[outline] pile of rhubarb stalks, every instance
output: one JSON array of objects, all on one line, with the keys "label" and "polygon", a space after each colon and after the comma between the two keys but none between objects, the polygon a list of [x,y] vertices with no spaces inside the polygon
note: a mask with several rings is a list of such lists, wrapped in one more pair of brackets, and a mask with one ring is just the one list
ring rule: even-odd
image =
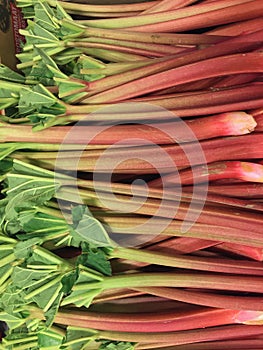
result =
[{"label": "pile of rhubarb stalks", "polygon": [[254,350],[263,348],[263,214],[263,2],[259,0],[129,0],[94,1],[16,0],[27,21],[27,27],[20,30],[25,39],[18,55],[17,72],[0,64],[0,176],[1,182],[0,223],[0,349],[29,350],[43,349],[92,350]]}]

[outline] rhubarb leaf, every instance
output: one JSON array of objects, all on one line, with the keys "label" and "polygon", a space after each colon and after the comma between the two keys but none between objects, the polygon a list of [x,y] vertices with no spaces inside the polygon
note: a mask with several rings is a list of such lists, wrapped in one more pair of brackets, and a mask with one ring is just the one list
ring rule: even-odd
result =
[{"label": "rhubarb leaf", "polygon": [[112,247],[113,243],[110,239],[106,230],[100,221],[95,218],[86,206],[77,206],[72,209],[72,214],[73,228],[70,232],[73,238],[72,245],[79,247],[82,242],[86,242],[93,246],[98,247]]},{"label": "rhubarb leaf", "polygon": [[68,326],[70,327],[67,327],[66,339],[64,343],[62,348],[66,350],[66,349],[79,350],[83,350],[89,343],[97,338],[97,332],[92,330],[87,329],[83,329],[76,327]]},{"label": "rhubarb leaf", "polygon": [[41,281],[45,280],[49,277],[50,271],[39,270],[29,269],[22,267],[16,266],[12,275],[12,279],[13,285],[14,285],[20,289],[26,289],[30,287],[35,284],[36,284],[37,281]]},{"label": "rhubarb leaf", "polygon": [[92,247],[88,244],[87,243],[83,243],[81,244],[82,254],[77,258],[77,263],[90,268],[94,269],[103,274],[109,276],[112,274],[111,265],[107,258],[108,257],[108,253],[107,249],[103,248]]},{"label": "rhubarb leaf", "polygon": [[63,295],[63,293],[59,293],[53,302],[51,307],[46,311],[44,315],[45,315],[45,323],[47,327],[51,326],[53,323],[56,315],[59,309],[60,305]]},{"label": "rhubarb leaf", "polygon": [[6,322],[7,325],[9,330],[12,331],[10,330],[16,329],[20,327],[25,323],[25,319],[23,315],[20,313],[19,312],[15,313],[9,313],[5,311],[1,311],[3,312],[0,312],[0,320],[4,322]]},{"label": "rhubarb leaf", "polygon": [[54,79],[59,90],[59,97],[62,98],[69,96],[72,94],[76,94],[83,91],[83,89],[86,89],[86,84],[78,81],[74,81],[73,79],[69,79],[68,77],[62,78],[55,77]]},{"label": "rhubarb leaf", "polygon": [[25,82],[25,78],[20,74],[14,71],[3,64],[0,64],[0,79],[6,80],[23,84]]},{"label": "rhubarb leaf", "polygon": [[60,334],[50,329],[45,329],[47,330],[43,330],[37,333],[38,341],[38,345],[40,349],[50,349],[54,350],[58,349],[59,350],[61,347],[64,337]]},{"label": "rhubarb leaf", "polygon": [[38,343],[38,338],[36,333],[34,332],[29,332],[27,328],[23,327],[20,326],[20,327],[12,331],[4,338],[2,342],[4,347],[2,349],[8,350],[15,349],[26,349],[35,350],[40,349],[37,347]]},{"label": "rhubarb leaf", "polygon": [[33,238],[26,241],[22,241],[17,243],[14,249],[14,253],[17,259],[24,259],[28,258],[32,251],[32,246],[37,245],[35,244],[39,244],[43,241],[39,238]]},{"label": "rhubarb leaf", "polygon": [[[79,266],[80,272],[75,284],[76,285],[86,283],[90,284],[91,288],[83,291],[84,290],[74,290],[74,286],[72,292],[63,300],[61,304],[62,306],[67,305],[72,303],[79,307],[80,307],[84,306],[88,308],[93,300],[102,290],[103,289],[98,286],[98,282],[102,282],[103,281],[103,277],[99,272],[95,271],[83,266]],[[96,286],[91,286],[94,282]]]},{"label": "rhubarb leaf", "polygon": [[43,27],[47,30],[52,33],[54,33],[58,30],[59,26],[54,20],[55,16],[55,14],[52,8],[45,2],[40,1],[35,4],[34,9],[35,14],[34,18],[35,22],[42,26]]}]

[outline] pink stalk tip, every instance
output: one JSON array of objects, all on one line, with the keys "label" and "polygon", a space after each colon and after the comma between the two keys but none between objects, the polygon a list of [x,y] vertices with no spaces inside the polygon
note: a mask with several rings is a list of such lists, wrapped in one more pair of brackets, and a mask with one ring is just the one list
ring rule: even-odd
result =
[{"label": "pink stalk tip", "polygon": [[224,123],[226,130],[229,135],[240,135],[247,134],[251,132],[256,128],[257,124],[255,120],[252,115],[246,113],[241,111],[237,111],[239,112],[234,112],[224,113],[220,115],[220,118]]},{"label": "pink stalk tip", "polygon": [[241,178],[246,181],[261,182],[263,182],[263,165],[261,164],[246,162],[240,162],[240,166]]},{"label": "pink stalk tip", "polygon": [[241,323],[249,325],[263,325],[263,312],[259,311],[255,311],[243,310],[238,313],[238,314],[235,318],[235,322],[237,323]]}]

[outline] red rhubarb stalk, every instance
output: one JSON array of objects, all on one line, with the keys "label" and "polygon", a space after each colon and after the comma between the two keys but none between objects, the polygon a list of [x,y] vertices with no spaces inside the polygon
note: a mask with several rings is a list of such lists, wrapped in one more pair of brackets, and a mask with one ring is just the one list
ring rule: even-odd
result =
[{"label": "red rhubarb stalk", "polygon": [[121,30],[97,28],[89,27],[85,29],[85,35],[82,37],[92,37],[103,38],[119,40],[125,40],[135,42],[153,43],[171,45],[199,45],[203,44],[205,45],[214,44],[224,40],[228,38],[228,36],[222,36],[202,34],[193,34],[171,33],[141,33],[138,36],[138,32],[134,32],[125,30]]},{"label": "red rhubarb stalk", "polygon": [[155,5],[143,11],[141,14],[147,14],[161,12],[167,11],[169,10],[182,8],[187,6],[197,1],[195,0],[163,0],[161,1]]},{"label": "red rhubarb stalk", "polygon": [[162,176],[162,178],[159,178],[150,182],[151,187],[161,187],[164,182],[167,186],[180,185],[186,185],[195,183],[199,183],[221,179],[238,179],[246,181],[255,182],[263,182],[263,166],[260,164],[248,162],[232,161],[221,162],[211,163],[204,166],[200,165],[190,169],[181,170],[178,174],[170,174]]},{"label": "red rhubarb stalk", "polygon": [[263,54],[259,52],[253,53],[239,54],[214,58],[199,62],[172,69],[159,73],[144,77],[133,82],[127,83],[98,94],[87,99],[91,103],[117,102],[151,92],[178,85],[188,82],[195,81],[206,78],[215,77],[222,75],[226,75],[233,74],[263,72]]},{"label": "red rhubarb stalk", "polygon": [[232,243],[223,242],[218,244],[213,248],[213,251],[219,252],[225,254],[237,255],[244,256],[257,261],[262,261],[263,259],[263,249],[261,248],[251,247],[249,246],[236,244]]},{"label": "red rhubarb stalk", "polygon": [[261,114],[259,114],[254,117],[256,118],[254,118],[257,124],[256,128],[255,129],[256,132],[263,132],[263,113]]},{"label": "red rhubarb stalk", "polygon": [[[253,326],[237,325],[235,326],[223,326],[207,328],[208,329],[196,330],[173,332],[159,333],[151,334],[151,340],[157,343],[172,343],[175,345],[203,342],[201,341],[207,341],[227,339],[233,339],[253,337],[262,334],[262,326]],[[101,340],[102,339],[119,340],[123,341],[138,342],[149,342],[149,333],[131,333],[111,331],[101,331],[99,332]]]},{"label": "red rhubarb stalk", "polygon": [[[129,30],[130,27],[133,31],[146,32],[182,32],[202,28],[225,24],[244,20],[256,18],[262,16],[263,12],[263,6],[261,6],[257,0],[255,0],[238,5],[229,6],[226,12],[226,8],[223,8],[194,15],[187,17],[187,16],[172,20],[162,21],[164,22],[158,21],[157,23],[141,25],[141,26],[129,26],[125,24],[120,27]],[[138,19],[142,16],[137,16]],[[215,0],[214,3],[218,3]],[[126,23],[126,20],[123,22]]]},{"label": "red rhubarb stalk", "polygon": [[262,314],[262,312],[252,311],[249,312],[223,309],[215,310],[206,310],[190,312],[184,314],[168,313],[150,315],[148,314],[137,314],[134,316],[131,314],[100,314],[84,312],[75,312],[67,311],[65,314],[63,311],[56,314],[55,319],[55,323],[63,324],[63,320],[68,320],[68,324],[85,328],[94,328],[100,330],[127,332],[137,332],[141,333],[146,332],[152,333],[159,332],[163,332],[180,331],[210,327],[238,323],[244,323],[247,321],[255,319]]},{"label": "red rhubarb stalk", "polygon": [[166,288],[157,287],[150,287],[146,288],[138,288],[135,290],[157,296],[166,298],[171,300],[175,300],[196,305],[208,306],[209,307],[238,310],[251,310],[263,312],[262,298],[259,296],[250,296],[242,295],[244,296],[234,295],[223,295],[218,293],[206,291],[196,291],[192,289]]},{"label": "red rhubarb stalk", "polygon": [[[254,9],[255,8],[251,5],[257,2],[258,11],[257,16],[260,17],[260,9],[258,1],[244,0],[219,0],[208,4],[201,4],[195,5],[180,9],[174,10],[170,10],[163,12],[155,14],[156,13],[132,17],[128,17],[120,21],[117,19],[102,19],[85,21],[87,25],[92,27],[107,28],[124,28],[131,27],[140,29],[140,31],[145,31],[143,30],[148,24],[148,27],[154,26],[159,23],[168,23],[171,21],[181,19],[187,19],[188,23],[192,21],[192,16],[203,15],[204,18],[209,17],[212,12],[220,11],[216,18],[220,17],[221,12],[224,12],[225,17],[230,14],[233,17],[234,11],[238,11],[243,10],[244,4],[248,13],[250,9]],[[160,32],[164,32],[164,30],[160,30]],[[210,12],[208,17],[207,14],[208,12]],[[247,3],[249,3],[249,9],[247,4]],[[246,20],[249,15],[247,14]],[[226,12],[226,7],[228,9]],[[239,19],[242,20],[242,17]]]},{"label": "red rhubarb stalk", "polygon": [[[223,136],[233,136],[246,134],[252,132],[257,125],[252,116],[243,112],[224,113],[224,114],[190,120],[183,123],[179,121],[168,123],[159,123],[146,125],[142,124],[134,125],[121,125],[109,126],[108,128],[97,126],[83,126],[75,127],[69,142],[75,144],[104,145],[111,145],[121,141],[125,145],[138,145],[140,141],[143,144],[149,142],[156,144],[173,144],[177,142],[185,142],[208,139]],[[23,142],[24,141],[28,142],[55,143],[61,143],[66,142],[68,133],[73,130],[71,126],[55,126],[51,128],[34,133],[30,125],[11,125],[5,124],[1,126],[0,134],[3,136],[4,132],[9,130],[16,131],[13,137],[8,138],[9,141]],[[171,130],[174,130],[175,137],[173,138],[169,135]],[[188,127],[189,135],[185,135],[186,126]],[[131,135],[136,135],[136,138],[132,139]]]},{"label": "red rhubarb stalk", "polygon": [[245,33],[250,33],[258,31],[259,28],[262,28],[263,24],[263,18],[259,16],[258,18],[247,20],[232,23],[225,26],[221,26],[206,32],[207,34],[216,35],[237,36],[242,35]]}]

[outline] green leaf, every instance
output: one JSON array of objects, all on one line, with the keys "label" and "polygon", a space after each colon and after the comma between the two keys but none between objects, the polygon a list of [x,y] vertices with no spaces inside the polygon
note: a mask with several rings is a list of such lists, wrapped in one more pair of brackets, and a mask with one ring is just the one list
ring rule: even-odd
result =
[{"label": "green leaf", "polygon": [[28,329],[24,327],[20,327],[10,332],[9,333],[3,340],[4,349],[9,350],[18,349],[16,350],[23,349],[31,349],[29,350],[37,349],[38,341],[37,334],[33,332],[28,332]]},{"label": "green leaf", "polygon": [[35,284],[36,284],[36,282],[45,280],[49,278],[50,272],[51,271],[42,270],[26,269],[28,268],[16,266],[13,271],[12,278],[13,285],[20,289],[26,289],[30,287]]},{"label": "green leaf", "polygon": [[39,238],[33,238],[26,241],[20,242],[17,243],[14,249],[14,253],[17,259],[25,259],[31,254],[32,250],[32,246],[36,245],[34,244],[39,244],[41,243],[41,239]]},{"label": "green leaf", "polygon": [[[0,175],[3,175],[7,173],[12,170],[13,164],[13,160],[11,159],[5,159],[0,161]],[[1,154],[2,148],[0,144],[0,156]],[[4,153],[5,151],[5,147],[3,147]],[[11,149],[8,150],[11,151],[12,151],[12,147]],[[6,147],[8,147],[7,144]]]},{"label": "green leaf", "polygon": [[71,76],[88,81],[93,81],[104,78],[106,74],[100,73],[102,74],[85,74],[81,73],[82,68],[83,69],[91,69],[95,68],[96,69],[100,69],[105,68],[105,64],[97,59],[88,56],[82,55],[77,61],[75,65],[74,64],[73,73],[75,73]]},{"label": "green leaf", "polygon": [[27,234],[20,234],[18,238],[24,240],[29,238],[38,237],[44,241],[56,239],[54,238],[58,237],[58,239],[61,235],[68,232],[68,225],[64,219],[55,217],[51,215],[39,212],[37,212],[30,210],[32,211],[27,211],[19,213],[18,220],[20,223],[22,230]]},{"label": "green leaf", "polygon": [[78,277],[78,270],[76,269],[72,271],[71,271],[64,275],[61,281],[62,285],[62,290],[65,295],[69,294],[71,292],[72,288],[76,282],[76,281]]},{"label": "green leaf", "polygon": [[68,326],[70,327],[67,327],[66,339],[63,345],[64,345],[65,349],[80,350],[84,349],[89,343],[97,338],[97,332],[92,330],[77,328],[79,327],[74,327]]},{"label": "green leaf", "polygon": [[83,243],[81,246],[82,250],[82,254],[78,257],[77,262],[77,264],[80,264],[96,270],[101,273],[105,275],[109,276],[112,274],[111,265],[107,258],[108,256],[109,251],[107,249],[103,248],[90,247],[87,243]]},{"label": "green leaf", "polygon": [[45,315],[45,323],[47,327],[51,326],[53,323],[56,315],[59,309],[63,295],[63,293],[59,293],[56,298],[52,304],[52,306],[46,311],[44,315]]},{"label": "green leaf", "polygon": [[38,84],[30,88],[26,88],[21,89],[19,103],[18,107],[21,114],[27,114],[37,112],[51,112],[57,114],[61,114],[65,113],[66,109],[57,99],[54,95],[47,90],[42,84]]},{"label": "green leaf", "polygon": [[38,343],[39,349],[54,350],[58,349],[59,350],[64,338],[62,335],[50,329],[46,329],[37,333],[38,339]]},{"label": "green leaf", "polygon": [[24,300],[25,293],[18,288],[14,285],[13,284],[9,284],[6,289],[4,293],[1,295],[0,300],[0,309],[1,309],[8,313],[13,313],[13,310],[18,308],[20,306],[24,306],[28,303]]},{"label": "green leaf", "polygon": [[40,1],[35,4],[34,9],[35,14],[34,19],[36,23],[40,25],[44,28],[52,33],[56,33],[59,28],[59,25],[54,21],[55,17],[55,14],[53,9],[45,2]]},{"label": "green leaf", "polygon": [[22,175],[21,176],[14,174],[8,174],[7,178],[9,186],[7,193],[7,197],[8,202],[5,209],[5,216],[8,221],[12,220],[17,219],[19,211],[23,210],[27,208],[32,208],[43,205],[47,201],[51,199],[54,195],[56,191],[56,186],[52,180],[48,179],[38,179]]},{"label": "green leaf", "polygon": [[[61,304],[62,306],[67,305],[72,303],[79,307],[80,307],[84,306],[88,308],[96,296],[101,293],[102,289],[103,288],[96,288],[92,289],[88,290],[84,290],[86,291],[80,290],[73,290],[70,295],[63,299],[62,303]],[[90,284],[99,282],[103,281],[103,276],[96,271],[90,269],[83,266],[80,267],[80,272],[77,280],[75,284],[76,285],[84,283],[90,283]]]},{"label": "green leaf", "polygon": [[69,79],[68,76],[65,80],[65,78],[54,78],[55,81],[59,89],[59,97],[62,98],[81,92],[86,89],[87,85],[84,83],[77,81],[72,80],[74,79]]},{"label": "green leaf", "polygon": [[14,71],[8,67],[3,64],[0,64],[0,79],[7,80],[14,82],[21,83],[22,85],[25,81],[25,77],[20,74]]},{"label": "green leaf", "polygon": [[59,40],[56,35],[55,35],[50,31],[48,30],[44,27],[40,25],[36,22],[34,20],[33,25],[33,33],[37,36],[41,37],[43,39],[47,40],[51,42],[57,42],[58,45]]},{"label": "green leaf", "polygon": [[26,319],[25,318],[21,313],[10,313],[3,311],[1,312],[0,313],[0,320],[4,322],[8,325],[9,330],[12,330],[20,327],[24,324],[25,324]]},{"label": "green leaf", "polygon": [[93,246],[100,247],[110,247],[114,244],[110,239],[106,230],[102,224],[94,217],[87,207],[83,206],[77,206],[72,209],[73,228],[70,233],[74,239],[74,243],[76,246],[81,244],[83,242],[87,242]]}]

